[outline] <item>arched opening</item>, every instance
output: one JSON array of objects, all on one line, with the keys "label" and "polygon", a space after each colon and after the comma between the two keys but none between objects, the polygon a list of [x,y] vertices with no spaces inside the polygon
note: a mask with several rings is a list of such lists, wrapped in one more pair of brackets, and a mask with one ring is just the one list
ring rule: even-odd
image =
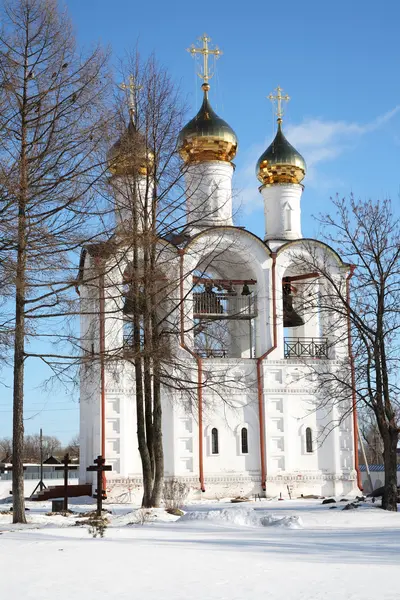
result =
[{"label": "arched opening", "polygon": [[248,429],[245,427],[244,426],[241,430],[241,453],[244,454],[248,454],[249,450],[248,449]]},{"label": "arched opening", "polygon": [[169,346],[169,339],[166,330],[166,322],[162,319],[168,299],[168,292],[166,279],[159,270],[154,270],[145,276],[142,268],[134,269],[132,264],[128,264],[123,274],[122,284],[123,306],[122,310],[123,316],[123,347],[125,356],[144,355],[154,358],[156,354],[163,357]]},{"label": "arched opening", "polygon": [[322,336],[322,331],[320,309],[320,286],[317,272],[298,273],[293,265],[287,268],[282,279],[282,312],[284,352],[285,358],[328,358],[328,340]]},{"label": "arched opening", "polygon": [[219,454],[219,439],[218,430],[217,428],[213,428],[211,432],[211,453],[214,455]]},{"label": "arched opening", "polygon": [[312,430],[309,426],[308,428],[307,426],[305,434],[306,436],[306,452],[308,453],[312,453],[313,451],[313,447]]},{"label": "arched opening", "polygon": [[198,265],[193,274],[193,299],[194,345],[195,351],[204,358],[253,358],[256,354],[256,336],[255,325],[257,314],[257,280],[246,260],[246,255],[229,248],[214,255],[207,255]]}]

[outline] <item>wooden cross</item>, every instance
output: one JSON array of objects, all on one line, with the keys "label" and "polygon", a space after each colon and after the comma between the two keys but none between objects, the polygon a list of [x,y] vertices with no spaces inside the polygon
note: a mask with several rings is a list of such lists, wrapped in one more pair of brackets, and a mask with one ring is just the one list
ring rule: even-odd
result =
[{"label": "wooden cross", "polygon": [[213,55],[217,58],[222,55],[222,51],[217,47],[212,51],[209,47],[209,43],[211,42],[211,38],[208,37],[207,34],[203,34],[203,36],[199,39],[203,42],[203,46],[199,48],[194,45],[194,44],[186,50],[194,57],[198,54],[203,54],[203,70],[201,73],[197,73],[200,78],[204,80],[204,84],[208,84],[209,79],[211,79],[214,74],[209,72],[208,63],[208,59],[209,55]]},{"label": "wooden cross", "polygon": [[94,460],[94,465],[87,467],[87,471],[97,471],[97,488],[93,497],[97,499],[97,516],[101,518],[102,510],[102,503],[103,499],[106,499],[106,491],[103,487],[103,474],[106,471],[112,471],[112,465],[105,465],[105,458],[100,455]]},{"label": "wooden cross", "polygon": [[283,115],[282,100],[287,102],[291,99],[290,98],[287,94],[283,96],[281,92],[284,90],[279,86],[274,90],[278,93],[274,96],[272,92],[267,98],[273,102],[273,104],[276,100],[277,105],[277,109],[276,113],[278,120],[282,120]]},{"label": "wooden cross", "polygon": [[136,110],[136,103],[135,92],[140,91],[143,87],[135,84],[135,79],[133,75],[129,75],[129,84],[124,83],[124,82],[119,85],[120,89],[125,91],[129,90],[128,103],[129,112],[133,123],[134,121],[134,117]]},{"label": "wooden cross", "polygon": [[77,470],[77,465],[69,465],[70,459],[68,452],[63,458],[62,462],[64,466],[55,467],[55,471],[64,471],[63,500],[63,510],[66,511],[68,510],[68,474],[70,470]]}]

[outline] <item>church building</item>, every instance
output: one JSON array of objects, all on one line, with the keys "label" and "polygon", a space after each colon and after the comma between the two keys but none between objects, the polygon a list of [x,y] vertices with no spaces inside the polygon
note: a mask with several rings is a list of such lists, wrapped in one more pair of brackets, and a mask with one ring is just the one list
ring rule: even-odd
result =
[{"label": "church building", "polygon": [[[161,387],[165,477],[185,481],[195,497],[219,498],[259,494],[268,496],[333,495],[349,494],[358,490],[357,435],[356,416],[349,406],[338,406],[333,399],[320,399],[317,383],[310,374],[316,364],[335,369],[349,359],[348,339],[334,343],[329,325],[316,309],[307,311],[301,303],[302,290],[311,288],[316,295],[322,284],[318,272],[306,272],[298,259],[305,251],[325,252],[334,275],[345,282],[350,269],[335,252],[320,241],[302,237],[301,204],[307,168],[305,160],[284,136],[282,102],[287,99],[279,86],[271,97],[277,107],[277,129],[275,137],[255,165],[254,186],[258,185],[264,204],[265,230],[263,239],[233,222],[232,183],[238,140],[234,130],[212,110],[208,56],[221,51],[211,49],[206,35],[201,48],[191,48],[191,53],[201,53],[204,60],[201,109],[181,131],[176,143],[184,167],[187,222],[183,235],[168,240],[169,265],[167,269],[179,280],[176,287],[178,299],[171,318],[177,330],[175,341],[181,367],[187,365],[187,394],[182,384]],[[109,498],[139,497],[142,473],[137,438],[134,370],[130,361],[114,352],[115,361],[89,361],[82,366],[80,397],[80,483],[92,483],[92,474],[85,469],[102,453],[113,470],[107,474],[107,491]],[[84,354],[112,355],[115,348],[125,348],[129,342],[128,311],[120,268],[114,269],[115,254],[107,258],[107,274],[115,282],[97,293],[95,285],[98,254],[92,246],[82,250],[79,288],[82,308],[81,343]],[[132,179],[129,160],[120,155],[120,140],[110,151],[110,172],[116,194]],[[128,219],[116,201],[116,236]],[[129,137],[134,130],[133,119],[124,135]],[[144,184],[147,169],[142,166]]]}]

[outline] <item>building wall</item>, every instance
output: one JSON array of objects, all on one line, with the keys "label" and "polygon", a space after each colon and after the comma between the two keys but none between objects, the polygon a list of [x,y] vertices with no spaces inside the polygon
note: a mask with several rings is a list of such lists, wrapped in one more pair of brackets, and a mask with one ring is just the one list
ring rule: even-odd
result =
[{"label": "building wall", "polygon": [[[257,361],[249,358],[233,359],[203,359],[203,368],[214,381],[211,386],[204,388],[203,430],[199,433],[196,394],[190,398],[177,391],[163,390],[163,436],[166,476],[183,478],[194,490],[199,490],[199,434],[203,442],[203,457],[206,497],[261,493],[260,412],[258,396]],[[261,432],[265,438],[267,475],[266,495],[310,494],[337,495],[356,492],[356,475],[354,471],[354,435],[351,417],[343,418],[335,404],[325,400],[321,405],[318,393],[310,380],[307,360],[284,359],[284,331],[280,312],[277,325],[277,346],[262,363],[262,410],[264,421]],[[136,436],[136,404],[133,366],[122,360],[106,365],[106,461],[114,467],[107,479],[115,497],[123,496],[128,488],[140,490],[141,465]],[[272,261],[268,250],[259,240],[234,228],[228,228],[223,241],[218,230],[218,248],[220,252],[224,243],[231,259],[215,268],[230,268],[225,277],[240,278],[253,277],[257,280],[258,314],[255,324],[257,357],[263,355],[273,342],[272,283]],[[86,468],[101,451],[100,397],[100,365],[90,362],[83,370],[81,384],[81,481],[91,481]],[[119,269],[109,275],[116,288],[107,288],[106,307],[106,349],[122,348],[122,318],[116,313]],[[96,295],[83,289],[81,293],[82,303],[91,302],[93,317],[81,317],[82,336],[94,329],[94,348],[98,352],[98,314]],[[193,268],[213,243],[209,235],[201,237],[197,247],[191,247],[185,272],[192,274]],[[282,305],[282,278],[289,272],[291,256],[278,256],[276,271],[276,294],[278,308]],[[311,319],[298,335],[314,337],[320,325]],[[243,426],[248,429],[249,451],[245,456],[240,449],[240,433]],[[218,429],[219,445],[218,455],[211,452],[212,428]],[[307,452],[305,440],[307,427],[312,429],[313,452]],[[195,361],[182,348],[181,357],[194,371]],[[330,360],[330,368],[340,368],[340,361]],[[190,309],[184,313],[190,331]],[[187,279],[184,290],[191,287]],[[236,254],[246,260],[235,259]],[[186,343],[193,343],[188,335]]]}]

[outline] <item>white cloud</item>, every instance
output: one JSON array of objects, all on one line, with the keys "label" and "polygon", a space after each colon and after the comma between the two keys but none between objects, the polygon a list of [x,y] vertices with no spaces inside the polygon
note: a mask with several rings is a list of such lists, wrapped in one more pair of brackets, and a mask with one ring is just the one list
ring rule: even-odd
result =
[{"label": "white cloud", "polygon": [[[297,125],[288,126],[285,131],[286,136],[293,146],[300,149],[306,160],[308,169],[307,178],[307,183],[314,186],[322,184],[319,180],[316,166],[323,162],[332,161],[344,152],[355,140],[378,129],[393,118],[400,110],[400,104],[391,110],[379,116],[372,121],[364,124],[341,121],[328,121],[321,118],[310,118]],[[239,191],[238,197],[242,210],[248,213],[262,206],[262,199],[257,190],[257,183],[255,177],[255,166],[259,157],[268,145],[268,140],[262,144],[254,145],[246,154],[243,167],[238,170],[236,176],[236,186]]]}]

